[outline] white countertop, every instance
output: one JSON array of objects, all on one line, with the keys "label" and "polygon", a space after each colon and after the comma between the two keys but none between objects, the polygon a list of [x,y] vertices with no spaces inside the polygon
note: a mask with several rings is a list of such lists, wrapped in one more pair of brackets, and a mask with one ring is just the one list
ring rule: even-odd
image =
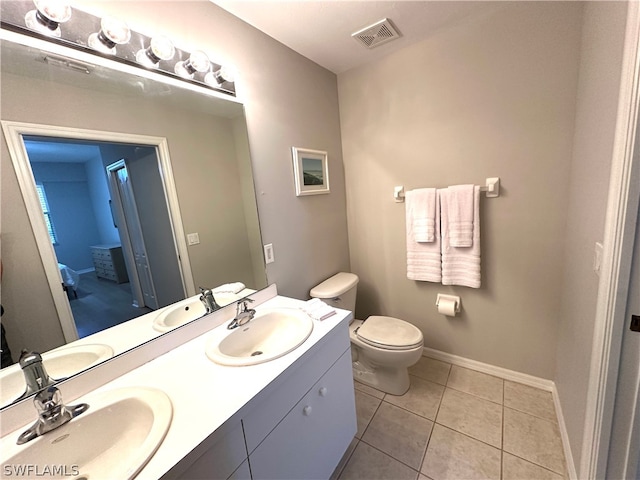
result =
[{"label": "white countertop", "polygon": [[[173,417],[167,435],[157,451],[141,471],[136,478],[156,480],[168,471],[228,420],[240,412],[253,398],[339,324],[349,321],[352,316],[350,311],[337,309],[337,314],[323,321],[313,321],[314,327],[310,336],[301,346],[284,356],[262,364],[240,367],[221,366],[208,359],[205,353],[206,344],[214,337],[221,339],[232,332],[226,328],[226,323],[196,338],[104,385],[93,392],[71,403],[91,402],[90,394],[122,387],[149,387],[161,389],[169,396],[173,405]],[[299,308],[304,301],[277,296],[260,305],[257,309],[279,307]],[[16,431],[2,439],[3,443],[11,438],[14,442],[20,431]]]}]

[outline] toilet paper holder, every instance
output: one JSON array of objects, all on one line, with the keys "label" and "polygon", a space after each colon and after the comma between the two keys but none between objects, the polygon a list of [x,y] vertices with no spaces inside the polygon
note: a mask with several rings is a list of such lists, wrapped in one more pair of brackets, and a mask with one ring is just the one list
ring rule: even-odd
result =
[{"label": "toilet paper holder", "polygon": [[440,305],[441,300],[447,302],[454,302],[455,308],[455,313],[459,313],[461,310],[461,300],[459,296],[450,295],[442,294],[437,294],[436,305],[437,309]]}]

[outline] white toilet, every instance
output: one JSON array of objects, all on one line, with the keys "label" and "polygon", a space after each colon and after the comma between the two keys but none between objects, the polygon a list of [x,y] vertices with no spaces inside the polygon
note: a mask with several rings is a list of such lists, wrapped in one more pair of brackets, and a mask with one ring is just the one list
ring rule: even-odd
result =
[{"label": "white toilet", "polygon": [[[384,316],[370,316],[365,321],[353,320],[349,326],[352,351],[354,379],[389,394],[402,395],[409,389],[410,383],[408,369],[420,359],[423,351],[423,336],[421,331],[412,324],[396,318]],[[319,298],[334,307],[355,311],[356,293],[358,278],[356,274],[341,272],[331,277],[309,291],[312,298]]]}]

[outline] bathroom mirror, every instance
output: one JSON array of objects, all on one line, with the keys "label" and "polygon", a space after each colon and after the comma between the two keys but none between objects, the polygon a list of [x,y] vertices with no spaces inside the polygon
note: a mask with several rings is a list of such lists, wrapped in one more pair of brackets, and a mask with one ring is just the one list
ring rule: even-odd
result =
[{"label": "bathroom mirror", "polygon": [[[137,208],[143,223],[162,218],[171,238],[165,239],[155,258],[167,258],[151,268],[159,285],[170,277],[179,285],[145,315],[75,341],[73,346],[107,344],[106,338],[117,339],[117,345],[108,345],[116,355],[164,333],[151,327],[157,309],[196,294],[198,287],[212,288],[226,284],[241,284],[247,288],[238,295],[267,287],[243,105],[236,101],[158,80],[110,69],[104,61],[94,64],[48,51],[39,43],[27,46],[8,40],[6,34],[1,41],[1,117],[3,124],[1,166],[1,252],[3,267],[1,299],[5,311],[1,321],[15,362],[23,348],[43,353],[67,343],[54,298],[61,296],[62,286],[51,287],[46,271],[59,268],[39,252],[38,242],[54,245],[46,230],[35,228],[28,214],[28,203],[18,178],[27,174],[64,180],[51,192],[66,203],[65,220],[79,228],[72,237],[89,236],[82,249],[84,263],[68,266],[72,270],[98,270],[103,265],[95,262],[96,247],[121,243],[103,232],[118,230],[118,212],[110,192],[88,196],[101,199],[88,210],[101,210],[103,217],[90,235],[75,207],[86,202],[75,197],[83,171],[98,170],[108,182],[108,167],[117,170],[118,160],[131,165],[131,179],[137,174],[136,202],[147,204],[147,209]],[[74,149],[102,153],[101,163],[90,165],[74,156]],[[137,160],[153,158],[152,174],[134,172]],[[81,278],[77,292],[71,288],[63,295],[70,305],[84,287]],[[46,149],[58,144],[68,145],[67,153],[47,155]],[[161,235],[154,233],[143,238],[150,251]],[[128,283],[100,277],[99,281],[124,287]],[[27,158],[40,155],[37,166],[25,164]],[[50,249],[57,254],[62,248],[62,239]],[[96,312],[111,307],[98,304]],[[179,267],[162,271],[170,263]],[[12,124],[14,139],[7,137]],[[144,197],[154,189],[156,197]]]}]

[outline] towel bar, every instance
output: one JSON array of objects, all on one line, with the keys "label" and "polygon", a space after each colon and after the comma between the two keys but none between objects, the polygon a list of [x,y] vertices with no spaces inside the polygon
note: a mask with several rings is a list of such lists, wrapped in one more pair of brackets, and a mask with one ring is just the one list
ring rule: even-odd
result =
[{"label": "towel bar", "polygon": [[[500,193],[500,177],[490,177],[492,178],[487,178],[484,186],[480,186],[480,192],[486,192],[486,197],[491,198],[499,197]],[[394,199],[396,203],[403,203],[405,199],[405,195],[404,186],[394,186]]]}]

